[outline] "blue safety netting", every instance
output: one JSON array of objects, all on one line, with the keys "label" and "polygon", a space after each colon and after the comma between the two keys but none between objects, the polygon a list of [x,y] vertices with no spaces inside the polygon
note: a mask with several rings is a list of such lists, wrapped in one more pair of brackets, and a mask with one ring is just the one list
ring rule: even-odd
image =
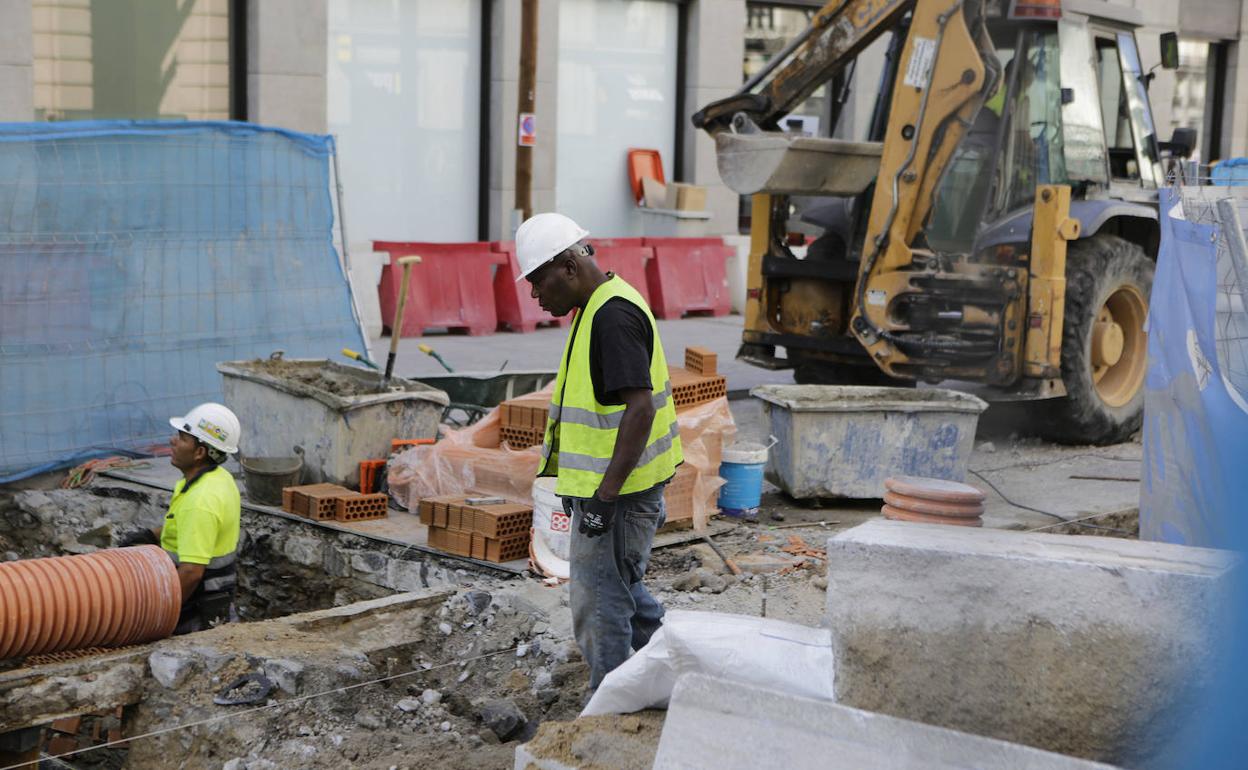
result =
[{"label": "blue safety netting", "polygon": [[334,148],[332,138],[232,122],[96,121],[0,125],[0,479],[114,448],[134,449],[168,440],[168,419],[203,401],[222,398],[216,362],[261,357],[281,348],[288,357],[327,358],[344,346],[367,349],[335,245],[329,169]]},{"label": "blue safety netting", "polygon": [[1234,225],[1222,222],[1216,201],[1228,198],[1235,201],[1245,222],[1241,196],[1226,186],[1161,190],[1161,240],[1149,315],[1149,365],[1145,392],[1144,453],[1141,499],[1141,538],[1180,544],[1222,548],[1232,547],[1231,531],[1248,500],[1248,475],[1242,466],[1248,455],[1248,313],[1244,312],[1248,285],[1240,282],[1245,266],[1238,266],[1228,240]]},{"label": "blue safety netting", "polygon": [[[1244,552],[1248,549],[1248,474],[1243,466],[1248,456],[1248,261],[1239,257],[1230,239],[1248,220],[1248,192],[1237,186],[1196,186],[1161,190],[1160,201],[1161,242],[1149,312],[1149,365],[1145,392],[1144,455],[1140,506],[1141,538]],[[1240,653],[1248,641],[1248,573],[1241,564],[1231,575],[1231,600],[1210,620],[1218,624],[1219,660],[1225,662],[1200,708],[1184,707],[1166,728],[1187,739],[1156,767],[1239,768],[1248,749],[1243,693],[1248,683],[1248,664]],[[1239,222],[1229,221],[1217,203],[1229,199],[1238,211]]]}]

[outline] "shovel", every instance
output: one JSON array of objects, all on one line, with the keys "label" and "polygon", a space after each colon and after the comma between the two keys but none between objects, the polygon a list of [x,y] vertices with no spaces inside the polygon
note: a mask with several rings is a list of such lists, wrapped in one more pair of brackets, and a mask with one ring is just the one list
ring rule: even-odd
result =
[{"label": "shovel", "polygon": [[403,315],[408,293],[412,266],[421,262],[421,257],[413,255],[397,259],[397,263],[403,270],[398,302],[393,323],[391,327],[391,338],[389,352],[381,382],[381,387],[384,391],[389,385],[392,375],[402,328]]}]

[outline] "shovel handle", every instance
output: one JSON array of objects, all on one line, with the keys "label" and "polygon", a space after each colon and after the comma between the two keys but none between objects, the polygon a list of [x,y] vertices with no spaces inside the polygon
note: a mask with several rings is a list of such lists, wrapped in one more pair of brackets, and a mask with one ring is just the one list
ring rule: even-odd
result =
[{"label": "shovel handle", "polygon": [[408,294],[412,266],[421,263],[421,257],[413,255],[404,257],[398,259],[396,264],[403,270],[398,301],[391,330],[391,340],[385,369],[382,381],[384,387],[391,378],[401,334],[404,310]]}]

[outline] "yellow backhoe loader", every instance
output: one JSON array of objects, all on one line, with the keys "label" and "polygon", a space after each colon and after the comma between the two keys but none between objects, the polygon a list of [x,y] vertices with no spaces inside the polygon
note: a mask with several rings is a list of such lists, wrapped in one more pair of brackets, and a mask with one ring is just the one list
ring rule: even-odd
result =
[{"label": "yellow backhoe loader", "polygon": [[[715,138],[720,176],[730,188],[753,199],[745,332],[739,357],[764,367],[794,367],[798,383],[868,384],[962,381],[994,400],[1044,399],[1037,427],[1052,439],[1102,444],[1123,440],[1140,427],[1146,359],[1145,323],[1158,240],[1157,185],[1164,184],[1163,161],[1190,156],[1196,133],[1180,128],[1170,142],[1158,142],[1153,123],[1134,30],[1141,22],[1138,11],[1095,0],[832,0],[814,15],[809,26],[735,95],[705,106],[692,121]],[[784,115],[847,68],[870,43],[891,32],[879,99],[866,142],[800,136],[779,130]],[[794,254],[788,235],[796,201],[803,203],[803,219],[822,228],[801,259]],[[1161,39],[1162,67],[1178,67],[1177,37],[1168,32]]]}]

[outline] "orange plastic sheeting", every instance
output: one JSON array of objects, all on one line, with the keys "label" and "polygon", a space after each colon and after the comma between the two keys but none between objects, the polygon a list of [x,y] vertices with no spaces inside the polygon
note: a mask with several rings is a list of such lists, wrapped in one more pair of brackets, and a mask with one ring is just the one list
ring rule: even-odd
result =
[{"label": "orange plastic sheeting", "polygon": [[[500,496],[512,502],[532,506],[531,488],[541,461],[541,446],[536,446],[518,451],[499,447],[499,411],[497,407],[476,424],[460,430],[443,428],[443,438],[434,445],[416,447],[393,458],[388,466],[389,487],[395,499],[409,510],[414,510],[422,498],[473,493]],[[708,518],[717,512],[716,502],[718,490],[725,481],[717,475],[724,445],[735,434],[736,428],[726,397],[679,411],[677,415],[686,464],[698,471],[694,483],[692,519],[695,529],[703,529]],[[550,385],[543,392],[550,394]]]}]

